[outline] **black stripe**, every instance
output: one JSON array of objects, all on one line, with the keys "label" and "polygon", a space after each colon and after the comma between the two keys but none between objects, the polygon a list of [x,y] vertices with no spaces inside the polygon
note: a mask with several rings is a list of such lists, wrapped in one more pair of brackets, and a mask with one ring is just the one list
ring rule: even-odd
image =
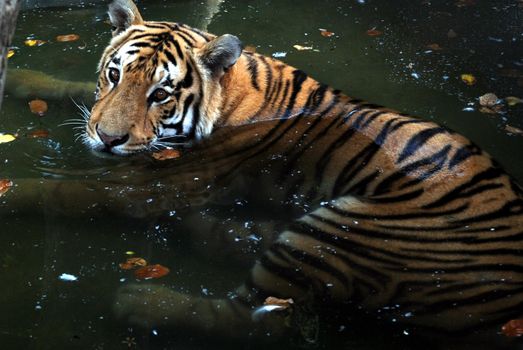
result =
[{"label": "black stripe", "polygon": [[307,74],[300,70],[295,70],[291,73],[293,74],[292,90],[286,110],[283,116],[283,118],[288,118],[291,114],[295,104],[297,96],[301,89],[303,82],[308,78]]},{"label": "black stripe", "polygon": [[177,40],[173,40],[172,42],[175,47],[176,50],[179,58],[181,59],[179,60],[183,60],[184,56],[181,48]]},{"label": "black stripe", "polygon": [[258,77],[258,64],[256,59],[252,57],[252,54],[244,53],[244,57],[246,57],[247,61],[247,70],[249,71],[251,78],[251,83],[254,88],[259,91],[260,89],[257,79]]},{"label": "black stripe", "polygon": [[182,119],[180,123],[184,124],[183,123],[183,121],[184,121],[189,108],[194,99],[194,94],[189,94],[185,100],[184,99],[184,103],[182,115]]},{"label": "black stripe", "polygon": [[466,145],[457,150],[454,155],[449,162],[449,169],[451,169],[455,166],[461,163],[467,159],[475,155],[480,155],[482,152],[477,146],[473,145]]},{"label": "black stripe", "polygon": [[177,66],[177,61],[176,59],[169,50],[165,50],[164,53],[168,60],[170,62],[175,66]]},{"label": "black stripe", "polygon": [[182,88],[188,88],[192,86],[193,82],[193,77],[192,75],[193,69],[190,63],[187,63],[186,68],[186,73],[183,79],[177,84],[176,89],[176,90],[180,90]]},{"label": "black stripe", "polygon": [[416,134],[410,138],[399,157],[396,163],[400,163],[412,155],[429,140],[429,139],[438,134],[444,133],[448,133],[447,130],[441,127],[433,127],[435,128],[426,129]]},{"label": "black stripe", "polygon": [[454,200],[460,197],[463,193],[472,188],[478,184],[483,181],[488,181],[499,178],[504,173],[498,168],[490,168],[475,175],[467,182],[460,185],[456,187],[439,198],[431,203],[427,204],[422,207],[425,209],[429,209],[434,208],[445,205]]},{"label": "black stripe", "polygon": [[[450,145],[448,145],[435,154],[429,156],[416,161],[401,168],[381,181],[376,187],[374,191],[374,195],[380,195],[390,191],[394,182],[404,179],[411,173],[417,171],[421,168],[430,165],[434,166],[433,168],[420,175],[421,179],[430,177],[439,170],[440,170],[445,160],[450,149]],[[418,181],[410,183],[413,184]]]}]

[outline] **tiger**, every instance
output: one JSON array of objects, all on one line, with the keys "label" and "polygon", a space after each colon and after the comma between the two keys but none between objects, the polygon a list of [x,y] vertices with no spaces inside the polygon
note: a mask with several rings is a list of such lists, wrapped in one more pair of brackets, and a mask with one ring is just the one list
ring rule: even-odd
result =
[{"label": "tiger", "polygon": [[[124,156],[178,144],[187,149],[182,157],[172,161],[165,181],[176,185],[154,189],[163,209],[182,205],[175,188],[187,194],[184,199],[196,205],[220,199],[208,193],[208,185],[224,180],[242,194],[266,202],[269,213],[296,208],[291,221],[275,228],[260,221],[251,230],[262,236],[263,253],[254,261],[247,280],[228,297],[203,297],[176,291],[158,284],[129,284],[119,289],[114,308],[119,318],[135,324],[168,326],[227,337],[272,336],[288,333],[287,316],[307,303],[343,309],[344,314],[367,314],[438,334],[470,335],[483,330],[494,337],[506,321],[523,317],[523,191],[489,155],[465,137],[436,124],[351,97],[310,77],[304,72],[271,57],[243,50],[241,41],[231,33],[217,36],[180,23],[144,20],[132,0],[115,0],[108,6],[113,37],[101,57],[94,104],[86,123],[84,141],[90,149]],[[229,251],[234,242],[202,232],[193,239],[211,242],[213,255]],[[293,300],[290,311],[267,312],[267,297]],[[137,212],[150,210],[135,203]]]}]

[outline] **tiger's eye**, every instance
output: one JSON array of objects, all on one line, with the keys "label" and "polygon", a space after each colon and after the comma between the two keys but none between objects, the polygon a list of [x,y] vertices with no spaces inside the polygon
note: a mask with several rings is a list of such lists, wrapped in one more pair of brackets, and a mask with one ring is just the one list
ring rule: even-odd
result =
[{"label": "tiger's eye", "polygon": [[119,82],[120,77],[120,73],[118,69],[112,68],[110,68],[109,73],[109,78],[111,81],[111,82],[115,84]]},{"label": "tiger's eye", "polygon": [[159,102],[164,100],[168,95],[168,94],[164,89],[160,89],[160,88],[154,91],[152,95],[154,103],[155,102]]}]

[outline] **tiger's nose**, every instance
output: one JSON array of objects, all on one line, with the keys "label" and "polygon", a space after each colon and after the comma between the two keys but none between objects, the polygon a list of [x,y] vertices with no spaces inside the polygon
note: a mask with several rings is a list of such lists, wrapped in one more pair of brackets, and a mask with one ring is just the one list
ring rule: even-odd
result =
[{"label": "tiger's nose", "polygon": [[118,135],[115,136],[109,135],[100,130],[98,126],[97,126],[96,130],[98,135],[105,146],[110,148],[113,147],[123,144],[129,139],[129,134],[123,135],[122,136]]}]

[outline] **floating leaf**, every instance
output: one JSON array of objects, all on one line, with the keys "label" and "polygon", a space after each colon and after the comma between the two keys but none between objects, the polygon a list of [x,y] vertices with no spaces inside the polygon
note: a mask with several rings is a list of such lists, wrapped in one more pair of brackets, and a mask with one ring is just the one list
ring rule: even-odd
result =
[{"label": "floating leaf", "polygon": [[26,135],[28,136],[26,137],[33,138],[47,138],[49,135],[49,131],[44,129],[38,129],[36,130],[32,131]]},{"label": "floating leaf", "polygon": [[367,35],[372,37],[379,36],[383,34],[383,32],[378,30],[374,28],[367,30],[366,33]]},{"label": "floating leaf", "polygon": [[476,77],[471,74],[462,74],[460,77],[463,82],[468,85],[471,86],[477,83]]},{"label": "floating leaf", "polygon": [[510,134],[519,135],[523,135],[523,130],[516,127],[511,126],[507,124],[504,129]]},{"label": "floating leaf", "polygon": [[523,335],[523,320],[521,319],[515,319],[508,322],[504,325],[503,325],[501,330],[504,335],[508,337],[518,337],[522,335]]},{"label": "floating leaf", "polygon": [[29,102],[29,107],[32,113],[36,114],[41,117],[43,117],[47,111],[48,109],[47,103],[42,100],[36,99]]},{"label": "floating leaf", "polygon": [[439,51],[444,49],[437,43],[433,43],[431,44],[426,45],[427,48],[434,51]]},{"label": "floating leaf", "polygon": [[14,56],[15,52],[15,50],[11,49],[9,49],[7,54],[7,58],[12,58],[10,57]]},{"label": "floating leaf", "polygon": [[162,277],[166,275],[170,272],[169,269],[161,265],[157,264],[153,265],[151,265],[142,267],[138,269],[134,272],[135,277],[139,279],[147,279],[158,278]]},{"label": "floating leaf", "polygon": [[256,51],[256,47],[252,45],[249,45],[245,46],[243,50],[247,52],[255,53]]},{"label": "floating leaf", "polygon": [[124,270],[130,270],[138,267],[142,267],[147,266],[147,263],[145,259],[138,257],[134,257],[132,258],[128,258],[125,263],[121,263],[120,262],[119,267]]},{"label": "floating leaf", "polygon": [[136,253],[133,251],[126,251],[125,254],[128,255],[133,255]]},{"label": "floating leaf", "polygon": [[293,45],[293,49],[294,48],[299,51],[302,51],[313,50],[313,47],[311,46],[304,46],[296,44],[297,45]]},{"label": "floating leaf", "polygon": [[507,96],[509,97],[505,97],[505,100],[509,106],[514,106],[520,103],[523,103],[523,99],[513,96]]},{"label": "floating leaf", "polygon": [[499,99],[498,98],[494,93],[487,93],[479,97],[479,103],[481,106],[490,107],[491,107],[497,104]]},{"label": "floating leaf", "polygon": [[264,302],[264,305],[274,305],[279,306],[284,309],[285,309],[291,306],[294,302],[292,298],[286,299],[282,299],[270,296],[271,297],[267,297]]},{"label": "floating leaf", "polygon": [[499,104],[491,107],[488,107],[484,106],[480,108],[479,107],[479,112],[487,114],[499,114],[504,112],[503,107],[503,105]]},{"label": "floating leaf", "polygon": [[335,35],[335,33],[327,30],[325,29],[320,28],[319,30],[321,35],[324,37],[330,37],[334,35]]},{"label": "floating leaf", "polygon": [[0,179],[0,197],[8,191],[13,185],[12,181],[11,181],[7,179]]},{"label": "floating leaf", "polygon": [[0,134],[0,144],[5,143],[11,142],[15,140],[16,138],[16,136],[11,134]]},{"label": "floating leaf", "polygon": [[25,45],[31,47],[36,46],[40,46],[46,43],[47,42],[43,40],[33,39],[28,39],[24,41],[24,43]]},{"label": "floating leaf", "polygon": [[175,159],[180,157],[182,153],[178,150],[172,149],[165,149],[158,152],[156,152],[152,153],[152,157],[157,160],[161,161],[171,159]]},{"label": "floating leaf", "polygon": [[66,35],[60,35],[56,37],[56,41],[61,42],[67,42],[79,40],[80,36],[76,34],[68,34]]}]

